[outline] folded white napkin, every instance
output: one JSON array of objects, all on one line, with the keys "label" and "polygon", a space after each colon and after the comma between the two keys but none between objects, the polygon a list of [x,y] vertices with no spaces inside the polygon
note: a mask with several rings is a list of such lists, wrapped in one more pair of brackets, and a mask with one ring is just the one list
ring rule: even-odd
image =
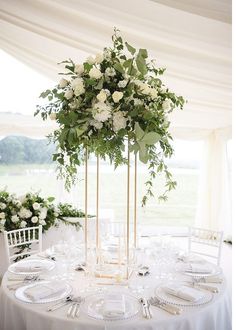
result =
[{"label": "folded white napkin", "polygon": [[103,307],[103,316],[108,317],[112,317],[123,316],[125,313],[125,302],[124,295],[113,293],[115,294],[108,294],[105,298],[105,299]]},{"label": "folded white napkin", "polygon": [[212,273],[212,268],[210,266],[206,265],[189,263],[190,264],[186,264],[184,268],[184,271],[194,273]]},{"label": "folded white napkin", "polygon": [[202,292],[196,289],[189,287],[182,285],[184,286],[180,286],[173,284],[171,285],[170,285],[163,287],[164,291],[168,293],[169,294],[176,296],[184,300],[192,302],[195,302],[203,298],[205,294]]},{"label": "folded white napkin", "polygon": [[55,294],[59,294],[63,292],[65,289],[65,283],[56,281],[58,282],[54,282],[38,284],[25,290],[25,295],[33,301],[36,301],[42,299],[49,298],[55,295]]},{"label": "folded white napkin", "polygon": [[196,255],[192,254],[183,254],[178,256],[178,259],[185,263],[204,263],[205,261],[204,259]]},{"label": "folded white napkin", "polygon": [[37,262],[25,263],[21,262],[23,263],[15,264],[14,266],[14,270],[18,272],[36,272],[46,270],[45,265],[41,265]]}]

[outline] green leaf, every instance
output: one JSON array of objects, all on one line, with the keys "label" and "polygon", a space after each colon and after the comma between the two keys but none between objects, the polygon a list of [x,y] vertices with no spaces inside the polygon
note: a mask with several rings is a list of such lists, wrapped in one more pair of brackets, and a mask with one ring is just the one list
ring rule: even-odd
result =
[{"label": "green leaf", "polygon": [[135,130],[136,138],[139,140],[141,140],[143,137],[145,133],[140,126],[138,122],[135,122],[135,128],[134,126]]},{"label": "green leaf", "polygon": [[152,132],[148,132],[150,133],[145,134],[143,138],[142,137],[142,142],[143,142],[148,145],[153,145],[159,141],[160,139],[160,135],[158,133]]},{"label": "green leaf", "polygon": [[56,199],[53,197],[48,197],[47,199],[50,203],[54,201]]},{"label": "green leaf", "polygon": [[135,154],[139,151],[140,147],[139,147],[138,143],[136,143],[134,144],[129,146],[129,150],[130,152],[134,152]]},{"label": "green leaf", "polygon": [[140,56],[144,58],[144,59],[148,57],[148,54],[146,49],[139,49],[138,57],[139,56]]},{"label": "green leaf", "polygon": [[147,151],[145,144],[145,143],[138,141],[138,144],[140,148],[139,153],[139,157],[140,161],[144,163],[145,165],[148,161],[148,157],[149,159]]},{"label": "green leaf", "polygon": [[119,72],[123,74],[125,72],[123,67],[122,66],[119,62],[116,63],[112,66]]},{"label": "green leaf", "polygon": [[136,59],[136,64],[138,69],[141,74],[145,75],[147,73],[147,69],[145,60],[142,56],[138,56]]},{"label": "green leaf", "polygon": [[135,48],[130,45],[126,42],[125,43],[126,47],[129,52],[133,55],[135,54],[136,50]]}]

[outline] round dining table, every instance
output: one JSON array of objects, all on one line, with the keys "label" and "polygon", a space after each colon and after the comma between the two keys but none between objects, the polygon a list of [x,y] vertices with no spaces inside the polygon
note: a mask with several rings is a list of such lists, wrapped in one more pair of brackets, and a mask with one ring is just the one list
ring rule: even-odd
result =
[{"label": "round dining table", "polygon": [[[218,275],[223,281],[222,283],[206,283],[210,286],[218,287],[218,293],[211,293],[211,298],[206,304],[197,304],[193,306],[181,307],[181,314],[174,315],[156,306],[150,306],[152,317],[148,319],[144,317],[141,305],[139,311],[132,317],[122,320],[100,320],[89,316],[83,308],[82,303],[77,317],[73,318],[67,316],[69,304],[66,305],[54,311],[49,312],[48,309],[54,303],[30,303],[19,300],[16,296],[16,290],[12,290],[11,287],[15,275],[8,270],[4,275],[0,289],[0,330],[100,330],[102,329],[143,330],[229,330],[232,328],[231,323],[231,304],[229,295],[227,289],[227,283],[222,273]],[[129,280],[125,282],[92,277],[90,272],[90,274],[76,267],[64,274],[65,270],[62,266],[61,260],[49,260],[54,263],[53,269],[49,271],[40,273],[39,278],[44,281],[45,280],[54,281],[60,279],[62,280],[64,275],[72,290],[74,296],[82,296],[85,302],[88,297],[105,293],[110,294],[114,293],[127,295],[132,297],[137,300],[141,297],[149,298],[154,295],[158,286],[164,285],[169,281],[178,283],[181,280],[187,282],[192,278],[181,272],[175,270],[171,273],[170,268],[166,274],[162,273],[160,267],[149,262],[149,274],[142,277],[134,270]],[[43,258],[35,256],[33,260],[40,260]],[[21,282],[22,287],[28,284]],[[22,280],[22,276],[18,277]]]}]

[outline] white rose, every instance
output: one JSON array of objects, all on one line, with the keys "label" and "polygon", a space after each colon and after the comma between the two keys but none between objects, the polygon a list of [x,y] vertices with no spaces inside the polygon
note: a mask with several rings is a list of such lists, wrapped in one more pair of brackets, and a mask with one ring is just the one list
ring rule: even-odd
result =
[{"label": "white rose", "polygon": [[21,208],[18,214],[20,217],[21,218],[28,218],[32,216],[32,212],[31,211],[26,209],[27,208],[22,207],[24,208]]},{"label": "white rose", "polygon": [[33,216],[31,219],[32,224],[33,223],[37,223],[38,221],[38,217],[37,216]]},{"label": "white rose", "polygon": [[4,203],[0,203],[0,209],[3,210],[6,208],[6,204]]},{"label": "white rose", "polygon": [[119,81],[118,86],[118,87],[123,88],[125,88],[128,82],[127,80],[121,80],[123,81]]},{"label": "white rose", "polygon": [[14,224],[15,223],[19,221],[19,217],[17,215],[13,215],[11,218],[11,220]]},{"label": "white rose", "polygon": [[79,85],[81,86],[76,86],[74,90],[74,94],[77,96],[79,96],[83,94],[84,92],[85,94],[85,89],[83,85]]},{"label": "white rose", "polygon": [[40,208],[40,204],[36,202],[34,204],[33,202],[33,206],[32,204],[34,210],[39,210]]},{"label": "white rose", "polygon": [[96,129],[101,129],[103,126],[102,122],[100,122],[96,120],[91,120],[90,123],[90,125],[94,126]]},{"label": "white rose", "polygon": [[116,72],[114,68],[107,68],[105,71],[105,76],[110,77],[112,77],[116,75]]},{"label": "white rose", "polygon": [[103,102],[106,100],[107,96],[107,94],[105,90],[101,90],[97,96],[98,101]]},{"label": "white rose", "polygon": [[91,56],[89,56],[86,60],[86,62],[92,65],[95,63],[95,59]]},{"label": "white rose", "polygon": [[119,112],[114,113],[113,118],[113,128],[115,132],[117,132],[121,129],[126,127],[127,119],[126,119],[121,111],[117,111]]},{"label": "white rose", "polygon": [[115,103],[118,103],[123,97],[123,93],[121,92],[115,91],[112,95],[112,97]]},{"label": "white rose", "polygon": [[163,110],[167,111],[171,109],[171,107],[172,103],[170,99],[166,99],[162,104],[162,106]]},{"label": "white rose", "polygon": [[74,72],[80,75],[84,72],[84,66],[79,64],[75,65],[75,67]]},{"label": "white rose", "polygon": [[150,95],[153,100],[157,98],[158,95],[156,90],[154,88],[150,88],[149,93]]},{"label": "white rose", "polygon": [[0,224],[4,226],[5,225],[6,219],[1,219],[0,222]]},{"label": "white rose", "polygon": [[15,202],[16,206],[20,207],[22,205],[20,200],[16,200]]},{"label": "white rose", "polygon": [[81,78],[75,78],[71,83],[72,88],[74,89],[78,86],[79,86],[83,85],[83,79]]},{"label": "white rose", "polygon": [[21,229],[22,228],[25,228],[27,224],[27,222],[26,221],[22,221],[20,224]]},{"label": "white rose", "polygon": [[60,88],[65,88],[68,84],[69,83],[66,79],[62,78],[59,83]]},{"label": "white rose", "polygon": [[40,210],[39,219],[44,220],[47,216],[47,211],[48,211],[46,207],[45,207]]},{"label": "white rose", "polygon": [[109,90],[108,89],[104,89],[104,91],[105,91],[107,96],[110,96],[111,94]]},{"label": "white rose", "polygon": [[56,113],[54,112],[52,112],[49,117],[50,117],[51,120],[56,120]]},{"label": "white rose", "polygon": [[65,98],[69,100],[70,99],[72,98],[74,94],[73,91],[74,90],[67,90],[64,95]]},{"label": "white rose", "polygon": [[6,213],[2,212],[0,214],[0,219],[5,219],[5,214]]},{"label": "white rose", "polygon": [[100,64],[104,59],[104,58],[103,54],[99,53],[98,53],[95,58],[95,62],[98,64]]},{"label": "white rose", "polygon": [[45,220],[41,220],[38,222],[42,225],[46,225],[46,224]]},{"label": "white rose", "polygon": [[102,74],[100,70],[94,67],[95,68],[92,68],[89,72],[89,74],[90,78],[94,79],[98,79],[102,77]]},{"label": "white rose", "polygon": [[30,218],[32,216],[32,212],[31,211],[26,209],[25,216],[25,218]]}]

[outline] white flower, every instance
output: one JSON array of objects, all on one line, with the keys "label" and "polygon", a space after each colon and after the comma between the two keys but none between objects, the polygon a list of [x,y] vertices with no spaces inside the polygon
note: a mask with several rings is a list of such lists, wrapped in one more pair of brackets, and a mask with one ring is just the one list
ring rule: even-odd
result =
[{"label": "white flower", "polygon": [[91,78],[96,79],[98,79],[102,77],[102,74],[100,70],[94,67],[95,68],[92,68],[89,72],[90,79]]},{"label": "white flower", "polygon": [[86,60],[86,62],[92,65],[95,63],[95,59],[91,56],[89,56]]},{"label": "white flower", "polygon": [[44,220],[47,216],[47,211],[48,211],[46,207],[44,207],[40,209],[39,219]]},{"label": "white flower", "polygon": [[106,91],[102,89],[97,96],[98,101],[103,102],[106,100],[107,96],[107,95]]},{"label": "white flower", "polygon": [[22,205],[20,200],[16,200],[15,202],[16,206],[20,207]]},{"label": "white flower", "polygon": [[26,195],[21,195],[23,196],[18,197],[18,199],[22,204],[26,199]]},{"label": "white flower", "polygon": [[121,111],[117,111],[119,112],[114,113],[113,118],[113,128],[115,132],[119,131],[121,129],[126,127],[126,125],[127,119],[126,119]]},{"label": "white flower", "polygon": [[57,218],[59,215],[59,213],[58,212],[54,212],[54,216]]},{"label": "white flower", "polygon": [[149,94],[153,100],[156,99],[158,95],[157,96],[157,92],[154,88],[150,88],[149,90]]},{"label": "white flower", "polygon": [[32,212],[29,210],[23,207],[24,208],[21,208],[18,214],[20,217],[21,218],[28,218],[32,216]]},{"label": "white flower", "polygon": [[38,221],[38,217],[37,216],[33,216],[31,219],[32,224],[33,223],[37,223]]},{"label": "white flower", "polygon": [[104,89],[105,93],[106,91],[107,96],[110,96],[111,94],[109,90],[108,89]]},{"label": "white flower", "polygon": [[166,93],[167,92],[167,88],[163,87],[162,88],[161,87],[159,91],[162,93]]},{"label": "white flower", "polygon": [[103,126],[102,122],[100,122],[96,120],[91,120],[90,123],[90,125],[94,126],[96,129],[101,129]]},{"label": "white flower", "polygon": [[82,86],[77,86],[74,91],[74,93],[76,96],[80,96],[81,95],[84,93],[85,93],[85,88]]},{"label": "white flower", "polygon": [[162,104],[162,106],[163,110],[167,111],[171,109],[171,107],[172,103],[170,99],[166,99]]},{"label": "white flower", "polygon": [[123,97],[123,93],[121,92],[115,91],[112,95],[112,97],[115,103],[118,103]]},{"label": "white flower", "polygon": [[104,58],[103,54],[99,53],[98,53],[95,58],[95,62],[98,64],[100,64],[104,59]]},{"label": "white flower", "polygon": [[52,112],[49,117],[50,117],[51,120],[56,120],[56,113],[54,112]]},{"label": "white flower", "polygon": [[68,84],[69,83],[68,80],[67,80],[63,78],[62,78],[59,83],[60,88],[65,88]]},{"label": "white flower", "polygon": [[103,53],[105,59],[108,60],[111,58],[111,51],[110,53],[109,49],[106,48]]},{"label": "white flower", "polygon": [[73,89],[74,89],[74,93],[77,97],[78,96],[84,93],[85,92],[84,83],[82,78],[77,78],[73,80],[71,84]]},{"label": "white flower", "polygon": [[69,100],[70,99],[74,96],[72,95],[74,95],[73,90],[69,89],[71,90],[67,90],[64,95],[65,98]]},{"label": "white flower", "polygon": [[79,64],[75,65],[75,67],[74,72],[80,75],[84,72],[84,66]]},{"label": "white flower", "polygon": [[3,210],[6,208],[6,204],[4,203],[0,203],[0,209]]},{"label": "white flower", "polygon": [[1,219],[0,222],[0,224],[4,226],[5,225],[6,219]]},{"label": "white flower", "polygon": [[107,68],[105,71],[105,76],[110,77],[112,77],[116,75],[116,72],[114,68]]},{"label": "white flower", "polygon": [[21,229],[22,228],[26,227],[27,223],[26,221],[22,221],[20,224]]},{"label": "white flower", "polygon": [[40,208],[40,204],[36,202],[34,204],[33,202],[33,206],[32,204],[34,210],[39,210]]},{"label": "white flower", "polygon": [[143,105],[143,104],[142,100],[138,99],[139,98],[134,98],[134,104],[135,106],[142,105]]},{"label": "white flower", "polygon": [[5,214],[6,213],[2,212],[0,214],[0,219],[5,219]]},{"label": "white flower", "polygon": [[100,122],[105,122],[107,120],[111,117],[111,107],[102,102],[99,102],[95,104],[94,109],[96,110],[94,114],[93,115],[94,119]]},{"label": "white flower", "polygon": [[19,217],[17,215],[13,215],[11,218],[11,220],[14,224],[15,223],[19,221]]},{"label": "white flower", "polygon": [[123,81],[119,81],[118,86],[118,87],[123,88],[125,88],[128,82],[127,80],[121,80]]},{"label": "white flower", "polygon": [[42,225],[46,225],[46,224],[45,220],[41,220],[38,222]]}]

